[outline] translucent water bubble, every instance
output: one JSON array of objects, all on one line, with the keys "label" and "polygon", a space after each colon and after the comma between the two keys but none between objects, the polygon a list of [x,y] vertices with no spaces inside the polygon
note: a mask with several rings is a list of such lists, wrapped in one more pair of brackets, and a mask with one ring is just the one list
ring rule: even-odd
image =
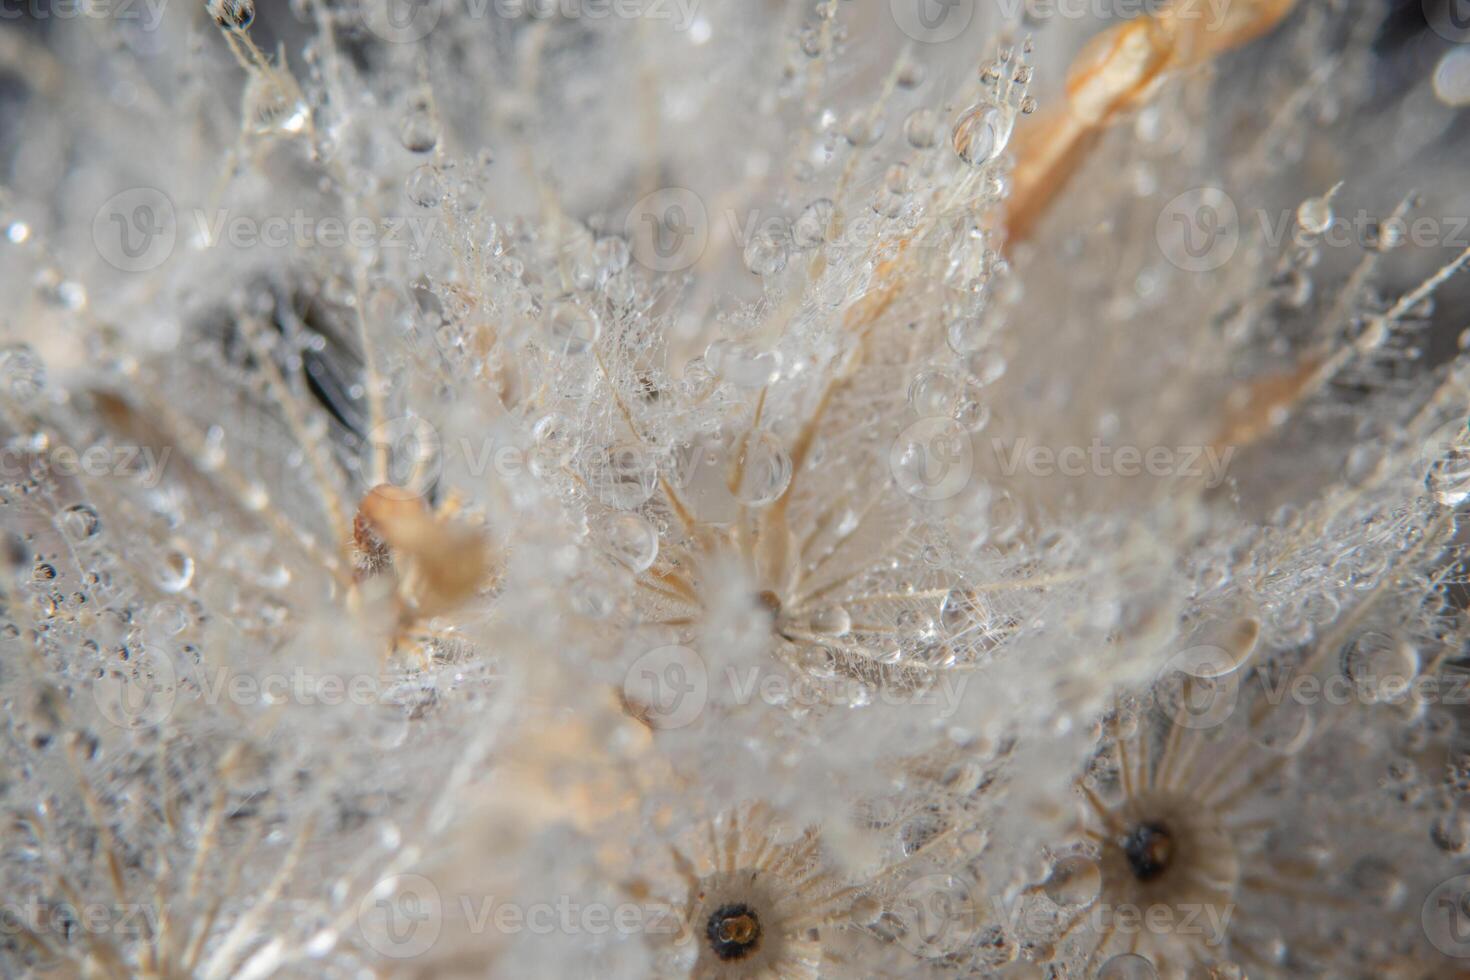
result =
[{"label": "translucent water bubble", "polygon": [[443,201],[445,190],[444,180],[438,168],[431,164],[424,164],[412,171],[406,179],[405,186],[405,194],[412,203],[422,208],[431,209],[438,207]]},{"label": "translucent water bubble", "polygon": [[581,356],[593,348],[600,334],[600,320],[595,313],[569,301],[560,301],[553,305],[547,320],[547,332],[552,350],[558,353],[570,356]]},{"label": "translucent water bubble", "polygon": [[973,352],[966,358],[966,363],[975,383],[982,386],[996,383],[1006,372],[1008,363],[1003,353],[993,347],[984,347]]},{"label": "translucent water bubble", "polygon": [[1305,200],[1300,204],[1296,212],[1297,223],[1301,229],[1309,235],[1320,236],[1330,228],[1335,217],[1330,201],[1325,197],[1313,197]]},{"label": "translucent water bubble", "polygon": [[787,267],[789,254],[786,237],[778,231],[772,228],[756,229],[743,249],[743,260],[746,267],[754,275],[765,277],[777,275]]},{"label": "translucent water bubble", "polygon": [[644,504],[652,494],[657,482],[657,468],[649,454],[638,445],[626,444],[612,449],[600,461],[590,476],[599,498],[608,505],[619,509],[630,510]]},{"label": "translucent water bubble", "polygon": [[605,522],[603,533],[608,549],[614,558],[636,573],[643,572],[652,565],[658,554],[659,543],[657,531],[644,517],[635,513],[615,514]]},{"label": "translucent water bubble", "polygon": [[0,349],[0,390],[9,398],[23,405],[30,404],[39,397],[46,384],[45,364],[28,344],[15,344]]},{"label": "translucent water bubble", "polygon": [[746,388],[760,388],[772,384],[779,378],[782,359],[779,352],[758,349],[743,341],[719,340],[710,344],[706,351],[705,361],[716,374],[735,385]]},{"label": "translucent water bubble", "polygon": [[1436,97],[1445,105],[1456,108],[1470,105],[1470,47],[1461,46],[1452,49],[1443,56],[1436,67],[1433,77],[1433,86]]},{"label": "translucent water bubble", "polygon": [[1437,502],[1447,507],[1457,507],[1470,498],[1470,446],[1465,445],[1462,439],[1451,445],[1430,465],[1426,478],[1426,485]]},{"label": "translucent water bubble", "polygon": [[187,553],[178,549],[167,550],[160,558],[154,576],[156,583],[161,590],[168,593],[179,593],[188,588],[194,579],[195,565],[193,558]]},{"label": "translucent water bubble", "polygon": [[800,249],[809,249],[820,245],[827,235],[835,210],[835,203],[826,197],[814,201],[806,206],[793,224],[792,236],[795,246]]},{"label": "translucent water bubble", "polygon": [[1368,631],[1352,639],[1341,652],[1341,668],[1359,695],[1369,702],[1401,698],[1419,672],[1420,664],[1418,653],[1411,645],[1384,632]]},{"label": "translucent water bubble", "polygon": [[817,609],[810,616],[809,625],[812,632],[823,635],[838,637],[846,635],[851,629],[852,623],[851,615],[845,606],[838,604],[828,604]]},{"label": "translucent water bubble", "polygon": [[1143,956],[1129,953],[1112,957],[1104,963],[1097,973],[1096,980],[1159,980],[1159,974],[1152,962]]},{"label": "translucent water bubble", "polygon": [[1099,893],[1101,882],[1101,874],[1097,863],[1084,855],[1066,855],[1057,860],[1043,886],[1048,897],[1059,906],[1086,906],[1091,904]]},{"label": "translucent water bubble", "polygon": [[414,106],[405,116],[399,131],[401,143],[408,151],[421,154],[431,152],[439,141],[439,127],[431,109],[421,106]]},{"label": "translucent water bubble", "polygon": [[988,424],[991,417],[991,410],[987,402],[982,399],[977,385],[967,384],[953,413],[952,417],[970,432],[981,432]]},{"label": "translucent water bubble", "polygon": [[961,392],[960,379],[950,371],[942,369],[926,369],[917,373],[911,381],[907,395],[910,408],[918,416],[950,416]]},{"label": "translucent water bubble", "polygon": [[952,133],[952,144],[955,151],[962,160],[973,166],[981,166],[994,160],[1003,152],[1009,140],[1014,120],[1013,115],[1008,108],[992,104],[980,104],[965,110],[957,120]]},{"label": "translucent water bubble", "polygon": [[784,445],[773,435],[764,431],[754,433],[745,441],[737,463],[740,473],[739,479],[733,490],[735,497],[748,507],[765,506],[777,500],[789,486],[792,475],[792,460]]},{"label": "translucent water bubble", "polygon": [[87,504],[77,504],[65,509],[57,518],[58,529],[70,539],[74,541],[83,541],[96,536],[101,530],[101,520],[96,510]]},{"label": "translucent water bubble", "polygon": [[937,145],[939,132],[939,120],[937,114],[931,109],[922,107],[913,111],[907,118],[904,124],[904,135],[909,144],[916,149],[927,149]]},{"label": "translucent water bubble", "polygon": [[979,316],[967,315],[954,318],[946,328],[947,343],[955,353],[962,355],[970,354],[986,346],[994,336],[994,332],[984,318]]}]

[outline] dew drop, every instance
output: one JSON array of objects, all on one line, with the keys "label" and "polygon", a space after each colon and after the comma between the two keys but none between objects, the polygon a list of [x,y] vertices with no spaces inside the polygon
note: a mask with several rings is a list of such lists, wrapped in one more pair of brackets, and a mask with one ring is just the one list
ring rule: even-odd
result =
[{"label": "dew drop", "polygon": [[46,384],[46,375],[44,363],[31,347],[25,344],[17,344],[0,349],[0,389],[6,396],[23,405],[31,404],[40,395]]},{"label": "dew drop", "polygon": [[407,151],[420,154],[431,152],[438,143],[439,136],[438,125],[431,110],[425,107],[416,106],[407,113],[400,129],[400,141]]},{"label": "dew drop", "polygon": [[1129,953],[1112,957],[1102,965],[1095,980],[1158,980],[1159,975],[1153,964],[1146,957]]},{"label": "dew drop", "polygon": [[754,275],[765,277],[777,275],[785,269],[788,263],[789,252],[785,238],[780,232],[773,228],[763,228],[757,230],[752,234],[743,251],[743,258],[746,268]]},{"label": "dew drop", "polygon": [[659,542],[656,530],[644,517],[635,513],[623,513],[612,516],[604,526],[604,537],[609,551],[614,558],[636,573],[640,573],[648,569],[657,557]]},{"label": "dew drop", "polygon": [[731,490],[739,501],[749,507],[760,507],[775,502],[785,491],[792,477],[792,461],[786,449],[775,436],[763,431],[752,434],[746,441],[738,460],[739,480]]},{"label": "dew drop", "polygon": [[812,632],[823,635],[838,637],[846,635],[851,630],[852,622],[851,615],[844,605],[830,604],[819,608],[810,615],[810,627]]},{"label": "dew drop", "polygon": [[1090,905],[1098,894],[1101,884],[1101,874],[1097,863],[1084,855],[1068,855],[1057,859],[1043,887],[1049,898],[1056,904],[1063,907]]},{"label": "dew drop", "polygon": [[997,158],[1004,150],[1009,140],[1014,118],[1008,109],[992,104],[980,104],[967,109],[957,120],[952,133],[952,144],[958,157],[973,166],[981,166]]},{"label": "dew drop", "polygon": [[579,356],[588,352],[595,344],[600,334],[600,321],[596,314],[570,301],[561,301],[552,306],[547,322],[547,331],[553,351],[569,356]]},{"label": "dew drop", "polygon": [[732,384],[745,388],[760,388],[772,384],[779,378],[782,359],[779,352],[759,350],[742,341],[718,340],[708,346],[704,359],[711,370]]},{"label": "dew drop", "polygon": [[913,111],[907,118],[904,125],[904,135],[909,144],[916,149],[927,149],[935,146],[938,140],[939,120],[937,114],[931,109],[922,107]]},{"label": "dew drop", "polygon": [[1296,216],[1299,227],[1309,235],[1318,236],[1326,232],[1331,226],[1334,219],[1334,214],[1330,201],[1323,197],[1312,197],[1303,201],[1297,209]]},{"label": "dew drop", "polygon": [[793,226],[793,242],[798,249],[809,249],[820,245],[826,237],[835,211],[835,204],[831,199],[821,198],[810,203],[797,218]]},{"label": "dew drop", "polygon": [[951,372],[943,369],[927,369],[917,373],[911,381],[907,395],[910,408],[919,417],[935,416],[949,416],[953,413],[961,388],[959,379]]},{"label": "dew drop", "polygon": [[192,583],[195,571],[195,565],[191,556],[181,550],[173,549],[163,554],[155,574],[155,581],[162,591],[173,594],[184,591]]},{"label": "dew drop", "polygon": [[423,164],[410,173],[405,182],[405,192],[409,200],[417,206],[428,209],[436,208],[442,203],[445,191],[443,177],[433,164]]}]

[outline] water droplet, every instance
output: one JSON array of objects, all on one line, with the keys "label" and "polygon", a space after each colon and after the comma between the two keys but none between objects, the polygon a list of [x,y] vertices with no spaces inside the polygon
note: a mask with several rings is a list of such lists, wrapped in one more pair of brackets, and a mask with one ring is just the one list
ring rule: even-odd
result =
[{"label": "water droplet", "polygon": [[931,109],[922,107],[913,111],[907,118],[904,125],[904,135],[909,144],[916,149],[927,149],[933,147],[938,141],[939,120],[937,114]]},{"label": "water droplet", "polygon": [[918,416],[949,416],[953,413],[960,391],[960,380],[952,372],[941,369],[927,369],[917,373],[911,382],[908,391],[908,400],[911,410]]},{"label": "water droplet", "polygon": [[764,277],[777,275],[785,269],[788,263],[789,254],[785,236],[775,228],[760,228],[752,234],[743,251],[743,260],[748,270],[755,275]]},{"label": "water droplet", "polygon": [[155,581],[160,589],[168,593],[178,593],[188,588],[192,582],[195,571],[195,565],[191,556],[181,550],[173,549],[162,555],[155,575]]},{"label": "water droplet", "polygon": [[6,396],[23,405],[28,405],[38,398],[47,383],[44,363],[29,345],[17,344],[0,349],[0,389]]},{"label": "water droplet", "polygon": [[641,573],[650,567],[657,556],[659,545],[658,535],[653,526],[641,515],[633,513],[623,513],[612,516],[605,524],[604,537],[609,551],[614,558],[636,573]]},{"label": "water droplet", "polygon": [[1099,970],[1096,980],[1159,980],[1159,974],[1151,962],[1143,956],[1129,953],[1111,957]]},{"label": "water droplet", "polygon": [[828,198],[820,198],[807,205],[795,221],[793,227],[793,242],[798,249],[809,249],[820,245],[826,236],[835,211],[835,203]]},{"label": "water droplet", "polygon": [[792,461],[785,448],[776,437],[763,431],[751,434],[746,440],[738,461],[739,479],[732,491],[738,500],[749,507],[760,507],[775,502],[785,491],[792,477]]},{"label": "water droplet", "polygon": [[63,511],[57,518],[58,528],[73,541],[81,541],[95,536],[101,531],[101,520],[95,509],[86,504],[76,504]]},{"label": "water droplet", "polygon": [[742,341],[719,340],[710,344],[706,351],[705,358],[707,365],[722,378],[737,386],[747,388],[761,388],[773,383],[780,377],[781,357],[780,352],[759,350]]},{"label": "water droplet", "polygon": [[560,301],[552,307],[547,323],[547,330],[553,351],[570,356],[578,356],[584,354],[594,346],[600,334],[600,320],[595,313],[569,301]]},{"label": "water droplet", "polygon": [[637,445],[627,444],[609,450],[590,475],[590,482],[603,502],[618,509],[630,510],[644,504],[652,494],[657,482],[657,467],[647,452]]},{"label": "water droplet", "polygon": [[1086,906],[1091,904],[1099,893],[1101,882],[1101,874],[1097,863],[1084,855],[1069,855],[1058,858],[1043,886],[1049,898],[1059,906]]},{"label": "water droplet", "polygon": [[1409,644],[1384,632],[1368,631],[1352,639],[1341,652],[1341,668],[1344,674],[1353,684],[1358,695],[1370,703],[1375,703],[1381,700],[1400,700],[1406,695],[1410,684],[1419,673],[1419,657],[1417,651]]},{"label": "water droplet", "polygon": [[437,122],[431,110],[426,107],[416,106],[406,114],[400,130],[400,139],[404,148],[414,153],[427,153],[432,151],[438,143],[439,133]]},{"label": "water droplet", "polygon": [[1459,108],[1470,104],[1470,48],[1460,46],[1448,51],[1441,59],[1436,67],[1433,77],[1433,88],[1438,99],[1447,106]]},{"label": "water droplet", "polygon": [[850,612],[841,604],[828,604],[812,612],[809,623],[811,631],[818,634],[837,637],[844,636],[851,630],[852,622]]},{"label": "water droplet", "polygon": [[409,200],[417,206],[428,209],[436,208],[441,204],[444,196],[444,182],[438,169],[433,164],[423,164],[410,173],[405,182],[405,192]]},{"label": "water droplet", "polygon": [[1331,226],[1334,219],[1334,214],[1330,201],[1324,197],[1313,197],[1305,200],[1299,205],[1296,214],[1298,224],[1308,235],[1319,236],[1326,232]]},{"label": "water droplet", "polygon": [[1013,123],[1013,116],[1008,108],[991,104],[980,104],[967,109],[958,119],[952,132],[952,145],[960,158],[973,166],[981,166],[997,158],[1004,150],[1009,140]]}]

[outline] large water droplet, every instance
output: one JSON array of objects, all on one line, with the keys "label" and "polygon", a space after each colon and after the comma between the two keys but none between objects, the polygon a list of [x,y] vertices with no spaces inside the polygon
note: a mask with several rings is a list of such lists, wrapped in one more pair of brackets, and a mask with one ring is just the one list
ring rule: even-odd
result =
[{"label": "large water droplet", "polygon": [[739,479],[733,490],[735,497],[748,507],[759,507],[772,503],[784,493],[792,477],[792,461],[785,448],[776,437],[766,432],[756,432],[747,439],[738,461]]},{"label": "large water droplet", "polygon": [[964,111],[956,122],[952,135],[952,145],[960,158],[973,166],[981,166],[997,158],[1004,150],[1009,140],[1014,120],[1013,114],[1008,108],[991,104],[979,104]]}]

